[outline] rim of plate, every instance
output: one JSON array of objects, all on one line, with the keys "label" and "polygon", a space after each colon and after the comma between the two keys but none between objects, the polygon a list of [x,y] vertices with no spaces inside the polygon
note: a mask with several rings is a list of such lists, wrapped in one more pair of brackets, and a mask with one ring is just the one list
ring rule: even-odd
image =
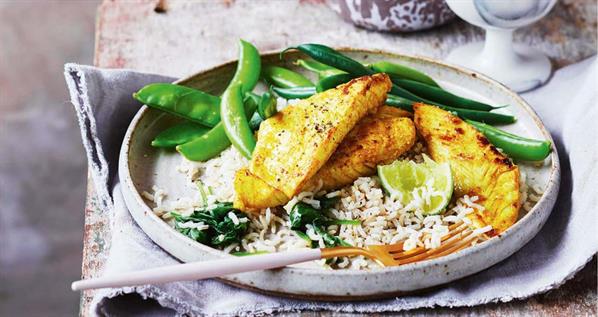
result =
[{"label": "rim of plate", "polygon": [[[310,268],[287,266],[279,269],[279,270],[300,272],[307,275],[316,274],[358,276],[379,273],[408,271],[417,268],[426,268],[441,265],[456,258],[485,251],[513,234],[526,224],[542,205],[553,203],[549,200],[557,196],[560,183],[560,164],[557,149],[552,137],[533,108],[520,96],[504,85],[478,72],[431,58],[422,56],[402,54],[380,50],[344,47],[335,47],[338,51],[366,54],[385,55],[393,58],[433,64],[441,68],[447,68],[455,72],[481,80],[488,86],[493,86],[497,87],[516,101],[515,107],[521,107],[530,116],[545,138],[551,142],[551,153],[550,157],[551,163],[547,186],[540,198],[529,212],[504,232],[488,240],[448,255],[433,259],[396,266],[377,268],[373,270],[327,270],[316,268]],[[126,177],[121,177],[121,182],[131,188],[135,199],[144,210],[144,214],[150,217],[166,230],[175,235],[177,239],[186,244],[197,247],[210,254],[221,257],[234,256],[227,253],[192,240],[176,231],[164,221],[154,214],[134,185],[129,165],[129,155],[130,141],[137,130],[137,126],[143,116],[150,108],[144,105],[136,114],[127,129],[119,157],[119,163],[124,169],[119,168],[119,175],[124,172]],[[237,62],[238,58],[209,68],[172,82],[176,84],[191,80],[200,74],[215,71],[221,68],[229,67]],[[259,55],[263,57],[269,57],[281,54],[282,50],[273,50]],[[521,244],[515,252],[529,241],[533,237]],[[548,214],[552,212],[552,205],[548,211]]]}]

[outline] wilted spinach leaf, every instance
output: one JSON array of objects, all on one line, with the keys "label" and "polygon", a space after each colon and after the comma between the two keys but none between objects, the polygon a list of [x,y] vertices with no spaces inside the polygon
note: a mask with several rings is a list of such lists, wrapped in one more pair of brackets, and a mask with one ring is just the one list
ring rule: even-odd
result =
[{"label": "wilted spinach leaf", "polygon": [[344,220],[332,219],[324,215],[325,211],[335,205],[338,200],[337,198],[320,198],[320,205],[322,209],[317,209],[308,204],[301,202],[294,205],[289,215],[291,227],[298,236],[308,241],[312,247],[316,246],[305,232],[307,229],[307,225],[312,225],[314,229],[322,238],[327,247],[340,246],[351,246],[339,237],[330,234],[326,231],[326,227],[333,224],[351,224],[358,225],[360,222],[356,220]]},{"label": "wilted spinach leaf", "polygon": [[[218,203],[212,208],[203,208],[196,210],[189,216],[184,216],[171,212],[175,221],[175,229],[181,233],[198,242],[215,247],[224,247],[236,242],[240,242],[242,236],[246,233],[248,226],[248,222],[240,222],[236,225],[228,215],[232,211],[239,219],[246,218],[245,214],[238,210],[233,208],[231,203],[227,203]],[[202,222],[210,227],[204,230],[200,230],[196,228],[184,228],[179,225],[186,222],[191,222],[198,223]]]}]

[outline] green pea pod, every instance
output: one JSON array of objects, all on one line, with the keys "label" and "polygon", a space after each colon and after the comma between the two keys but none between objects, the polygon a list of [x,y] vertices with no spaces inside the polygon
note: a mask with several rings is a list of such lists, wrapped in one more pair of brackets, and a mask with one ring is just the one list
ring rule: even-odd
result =
[{"label": "green pea pod", "polygon": [[329,89],[337,87],[339,85],[347,82],[354,78],[355,77],[351,75],[346,73],[341,73],[343,74],[338,74],[326,77],[319,80],[316,86],[316,90],[317,92],[321,92]]},{"label": "green pea pod", "polygon": [[205,134],[189,142],[177,146],[176,150],[189,160],[194,161],[206,161],[220,154],[224,150],[230,146],[230,142],[225,132],[224,126],[222,122],[220,122]]},{"label": "green pea pod", "polygon": [[261,96],[253,92],[247,92],[245,95],[243,102],[246,103],[248,99],[252,99],[252,103],[253,101],[256,105],[259,104],[260,100],[261,100]]},{"label": "green pea pod", "polygon": [[528,161],[540,161],[545,159],[549,154],[551,150],[551,143],[546,141],[524,138],[496,128],[489,125],[471,120],[467,120],[465,121],[473,126],[486,136],[493,145],[499,148],[510,157],[514,159]]},{"label": "green pea pod", "polygon": [[310,97],[316,93],[316,88],[312,86],[313,87],[306,87],[286,88],[272,87],[272,90],[278,95],[283,98],[288,99],[304,99]]},{"label": "green pea pod", "polygon": [[215,126],[220,120],[220,112],[219,110],[220,98],[195,89],[179,85],[166,83],[154,83],[145,86],[137,92],[133,94],[133,97],[140,102],[149,106],[209,127]]},{"label": "green pea pod", "polygon": [[269,92],[265,92],[260,99],[260,101],[258,105],[258,113],[261,117],[264,121],[265,120],[277,113],[276,105],[277,106],[276,98],[275,100],[274,96]]},{"label": "green pea pod", "polygon": [[418,96],[429,99],[429,100],[441,103],[448,106],[459,108],[465,108],[474,110],[487,111],[492,110],[496,108],[487,104],[466,98],[461,97],[453,94],[440,88],[414,81],[405,79],[394,79],[393,81],[399,86],[409,91]]},{"label": "green pea pod", "polygon": [[265,66],[262,71],[262,76],[266,82],[272,85],[284,88],[291,88],[298,87],[313,86],[313,83],[303,75],[283,67],[275,66]]},{"label": "green pea pod", "polygon": [[298,46],[289,48],[290,49],[297,49],[311,57],[313,59],[324,64],[351,74],[357,77],[361,76],[370,75],[374,73],[373,71],[362,64],[346,56],[327,46],[319,44],[302,44]]},{"label": "green pea pod", "polygon": [[425,74],[419,71],[409,67],[385,61],[374,62],[370,67],[376,72],[381,73],[386,73],[389,75],[393,75],[399,78],[408,79],[426,84],[431,86],[440,87],[432,78]]},{"label": "green pea pod", "polygon": [[314,60],[309,60],[297,59],[295,64],[305,69],[317,73],[319,79],[338,74],[342,74],[346,72],[344,72],[335,68],[329,66],[318,62]]},{"label": "green pea pod", "polygon": [[248,159],[251,159],[251,155],[255,147],[256,143],[255,137],[249,125],[248,116],[245,115],[244,110],[242,90],[242,85],[238,83],[233,82],[225,91],[222,96],[221,111],[221,119],[225,129],[225,132],[232,144],[240,153]]},{"label": "green pea pod", "polygon": [[241,84],[242,88],[242,94],[252,91],[255,87],[260,77],[261,61],[259,52],[252,44],[243,40],[240,40],[240,48],[239,59],[236,71],[229,85],[234,84]]},{"label": "green pea pod", "polygon": [[187,121],[173,126],[163,131],[157,135],[151,143],[152,147],[165,148],[173,148],[179,145],[190,141],[208,132],[210,129],[201,125],[191,122]]},{"label": "green pea pod", "polygon": [[[508,115],[497,113],[450,107],[442,105],[433,104],[446,111],[452,112],[464,119],[467,119],[484,122],[490,124],[507,124],[516,122],[515,117]],[[412,105],[418,102],[418,101],[411,100],[400,96],[392,95],[388,95],[386,102],[387,105],[397,107],[408,111],[413,112]]]},{"label": "green pea pod", "polygon": [[[230,146],[231,144],[225,131],[224,125],[221,121],[209,131],[203,135],[188,142],[177,146],[176,150],[189,160],[194,161],[206,161],[217,156],[224,150]],[[254,98],[245,98],[244,102],[245,114],[248,118],[255,112],[257,105]]]}]

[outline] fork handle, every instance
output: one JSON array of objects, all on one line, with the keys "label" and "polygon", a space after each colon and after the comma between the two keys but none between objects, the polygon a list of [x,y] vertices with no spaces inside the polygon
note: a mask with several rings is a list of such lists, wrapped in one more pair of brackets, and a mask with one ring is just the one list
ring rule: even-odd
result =
[{"label": "fork handle", "polygon": [[261,270],[276,268],[308,261],[317,260],[321,258],[321,249],[300,249],[290,251],[261,255],[256,255],[240,257],[229,257],[225,259],[179,264],[166,266],[145,270],[123,273],[115,275],[76,281],[72,283],[71,287],[73,291],[111,287],[119,287],[148,284],[155,284],[179,281],[196,280],[217,277],[231,274]]}]

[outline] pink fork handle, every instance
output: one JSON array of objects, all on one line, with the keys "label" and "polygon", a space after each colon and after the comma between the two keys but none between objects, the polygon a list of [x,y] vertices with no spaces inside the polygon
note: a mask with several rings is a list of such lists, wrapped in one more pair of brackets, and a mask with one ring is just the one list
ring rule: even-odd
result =
[{"label": "pink fork handle", "polygon": [[297,250],[261,255],[256,255],[240,257],[232,257],[219,260],[207,261],[173,265],[139,271],[129,272],[116,275],[77,281],[72,283],[71,287],[73,291],[111,287],[119,287],[148,284],[155,284],[179,281],[197,280],[222,276],[231,274],[261,270],[276,268],[298,263],[321,259],[321,249],[301,249]]}]

